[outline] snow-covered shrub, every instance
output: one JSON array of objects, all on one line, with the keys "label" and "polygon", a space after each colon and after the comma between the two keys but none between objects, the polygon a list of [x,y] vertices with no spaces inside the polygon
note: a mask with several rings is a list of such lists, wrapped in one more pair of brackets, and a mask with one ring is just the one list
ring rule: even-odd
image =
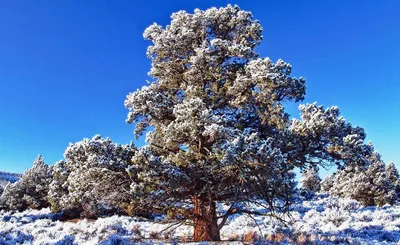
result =
[{"label": "snow-covered shrub", "polygon": [[85,139],[69,146],[66,150],[64,156],[66,160],[58,162],[54,167],[54,177],[50,187],[49,196],[52,212],[64,211],[65,216],[77,216],[81,215],[92,218],[112,213],[126,213],[129,208],[132,197],[129,191],[131,182],[128,172],[126,170],[131,164],[131,158],[135,155],[136,149],[133,144],[127,145],[122,145],[114,143],[109,139],[104,139],[97,135],[90,139]]},{"label": "snow-covered shrub", "polygon": [[321,191],[324,192],[329,192],[329,191],[333,186],[335,183],[337,177],[336,174],[336,172],[325,177],[321,182]]},{"label": "snow-covered shrub", "polygon": [[74,243],[74,239],[75,239],[73,236],[68,235],[64,236],[61,240],[57,241],[54,245],[75,245],[78,243]]},{"label": "snow-covered shrub", "polygon": [[13,210],[17,210],[21,211],[30,208],[35,209],[39,209],[50,206],[47,199],[48,189],[52,179],[52,168],[47,165],[44,161],[44,159],[40,154],[35,160],[32,168],[27,170],[23,175],[20,180],[14,183],[8,184],[4,190],[0,198],[0,206],[7,209]]},{"label": "snow-covered shrub", "polygon": [[132,242],[132,239],[126,238],[123,237],[118,235],[112,234],[105,239],[101,241],[100,241],[99,245],[108,245],[113,244],[126,245],[130,245],[135,244],[133,240]]},{"label": "snow-covered shrub", "polygon": [[305,169],[302,173],[302,177],[301,182],[302,188],[306,190],[306,191],[317,192],[320,190],[321,186],[321,179],[318,174],[318,169],[316,168],[308,168],[310,169]]},{"label": "snow-covered shrub", "polygon": [[[333,185],[331,188],[327,188],[330,194],[335,196],[351,198],[358,201],[363,205],[371,206],[376,205],[393,204],[397,199],[397,194],[396,189],[398,185],[398,180],[392,176],[394,172],[391,167],[386,167],[384,163],[380,158],[379,154],[375,153],[370,157],[370,161],[368,166],[357,166],[351,165],[339,171],[332,177]],[[388,173],[387,169],[389,169],[392,173]],[[324,185],[323,184],[325,190],[325,183]]]},{"label": "snow-covered shrub", "polygon": [[5,186],[10,183],[14,183],[18,181],[22,176],[22,174],[13,173],[5,172],[0,171],[0,186],[4,191]]}]

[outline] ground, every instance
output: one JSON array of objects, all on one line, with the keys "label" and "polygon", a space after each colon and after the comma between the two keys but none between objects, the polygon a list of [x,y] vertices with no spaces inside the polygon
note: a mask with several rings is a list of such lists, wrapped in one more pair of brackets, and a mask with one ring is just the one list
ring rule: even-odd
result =
[{"label": "ground", "polygon": [[[286,226],[277,220],[262,216],[252,218],[246,215],[238,215],[231,217],[226,226],[221,229],[221,239],[230,241],[224,244],[244,244],[240,242],[233,242],[233,240],[244,241],[248,244],[400,244],[400,203],[394,206],[372,207],[363,207],[356,201],[331,197],[326,194],[318,194],[310,200],[298,199],[297,203],[291,207],[290,217],[284,217],[288,221]],[[93,220],[77,220],[62,222],[57,220],[57,215],[51,214],[47,208],[42,210],[30,210],[15,213],[0,211],[0,244],[104,244],[165,244],[189,241],[193,231],[190,226],[180,226],[175,230],[165,229],[171,225],[147,221],[132,217],[115,216]],[[219,211],[228,208],[220,204]]]}]

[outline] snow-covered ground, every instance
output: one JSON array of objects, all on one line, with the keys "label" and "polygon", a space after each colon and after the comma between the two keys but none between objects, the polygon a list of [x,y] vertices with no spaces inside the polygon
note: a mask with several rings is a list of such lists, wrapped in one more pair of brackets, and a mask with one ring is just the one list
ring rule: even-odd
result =
[{"label": "snow-covered ground", "polygon": [[[250,240],[254,238],[276,241],[281,241],[281,244],[400,244],[400,205],[379,207],[362,207],[355,201],[334,198],[321,194],[309,201],[301,201],[293,206],[286,226],[278,221],[264,216],[253,219],[246,215],[237,215],[232,217],[221,231],[222,240]],[[47,209],[38,211],[33,210],[17,213],[0,211],[0,244],[120,244],[149,243],[153,240],[156,245],[162,240],[166,242],[176,239],[180,241],[190,239],[193,231],[191,227],[185,226],[179,226],[174,232],[169,229],[162,231],[171,225],[142,221],[137,218],[115,216],[93,220],[80,220],[76,222],[65,222],[57,221],[55,216]],[[257,244],[271,244],[270,242],[264,241]]]}]

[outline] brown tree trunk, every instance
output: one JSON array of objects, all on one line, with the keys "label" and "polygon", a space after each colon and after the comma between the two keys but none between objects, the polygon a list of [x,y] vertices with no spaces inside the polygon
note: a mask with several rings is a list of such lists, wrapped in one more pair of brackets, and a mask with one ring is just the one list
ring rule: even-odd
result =
[{"label": "brown tree trunk", "polygon": [[218,226],[218,221],[216,213],[216,203],[212,199],[208,198],[202,198],[195,195],[192,200],[194,205],[193,215],[194,227],[194,241],[198,242],[205,241],[220,241],[220,234]]}]

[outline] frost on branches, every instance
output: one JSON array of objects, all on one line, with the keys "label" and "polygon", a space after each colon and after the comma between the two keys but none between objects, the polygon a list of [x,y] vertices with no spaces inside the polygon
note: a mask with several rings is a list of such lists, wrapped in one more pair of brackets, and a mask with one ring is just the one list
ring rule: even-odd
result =
[{"label": "frost on branches", "polygon": [[34,161],[32,168],[27,170],[22,176],[20,180],[14,183],[9,183],[5,188],[3,193],[0,198],[0,207],[6,209],[22,211],[28,208],[39,209],[50,206],[47,200],[48,186],[52,179],[52,168],[47,165],[44,161],[44,159],[40,154]]},{"label": "frost on branches", "polygon": [[[153,63],[149,75],[154,78],[148,85],[128,95],[125,104],[129,111],[127,123],[135,123],[135,136],[139,136],[147,130],[147,145],[138,150],[133,159],[134,165],[128,170],[134,182],[131,186],[132,194],[144,203],[142,207],[160,212],[174,211],[176,219],[191,219],[194,226],[194,240],[199,241],[220,239],[219,232],[230,215],[238,213],[254,213],[246,208],[245,203],[253,202],[262,206],[269,212],[286,210],[291,201],[294,185],[292,169],[331,164],[346,165],[352,163],[365,164],[365,156],[371,153],[369,146],[364,144],[365,134],[362,128],[352,126],[342,118],[337,107],[325,109],[315,104],[301,106],[301,119],[291,121],[283,106],[284,102],[304,100],[305,91],[305,79],[291,76],[291,65],[281,60],[274,62],[270,59],[260,57],[255,50],[262,40],[262,27],[250,12],[242,11],[239,7],[230,5],[222,8],[212,8],[204,11],[196,9],[193,14],[182,11],[173,14],[170,25],[163,27],[154,23],[144,31],[144,37],[152,42],[146,53]],[[216,214],[216,201],[227,202],[232,207],[222,214]]]},{"label": "frost on branches", "polygon": [[313,192],[317,192],[320,191],[321,187],[321,179],[318,174],[318,168],[309,168],[304,170],[303,169],[301,181],[302,188],[306,190],[307,191]]},{"label": "frost on branches", "polygon": [[395,187],[396,192],[400,195],[400,184],[399,173],[393,162],[390,162],[386,167],[387,178],[389,179],[389,180]]},{"label": "frost on branches", "polygon": [[323,184],[325,191],[329,191],[330,194],[334,196],[345,197],[354,199],[360,202],[361,204],[371,206],[377,205],[381,206],[385,204],[394,204],[398,197],[398,186],[399,180],[397,170],[394,166],[394,164],[385,165],[379,154],[373,152],[373,156],[369,157],[369,162],[367,166],[356,166],[350,165],[339,171],[334,175],[330,176]]},{"label": "frost on branches", "polygon": [[53,180],[50,185],[50,189],[48,197],[53,212],[64,211],[65,216],[76,216],[81,214],[86,217],[92,218],[111,213],[128,213],[132,196],[130,192],[130,187],[131,181],[128,174],[125,170],[131,164],[131,160],[137,149],[132,145],[121,145],[113,143],[110,139],[104,139],[97,135],[91,139],[87,139],[70,145],[64,153],[65,161],[58,162],[54,167],[54,175]]}]

